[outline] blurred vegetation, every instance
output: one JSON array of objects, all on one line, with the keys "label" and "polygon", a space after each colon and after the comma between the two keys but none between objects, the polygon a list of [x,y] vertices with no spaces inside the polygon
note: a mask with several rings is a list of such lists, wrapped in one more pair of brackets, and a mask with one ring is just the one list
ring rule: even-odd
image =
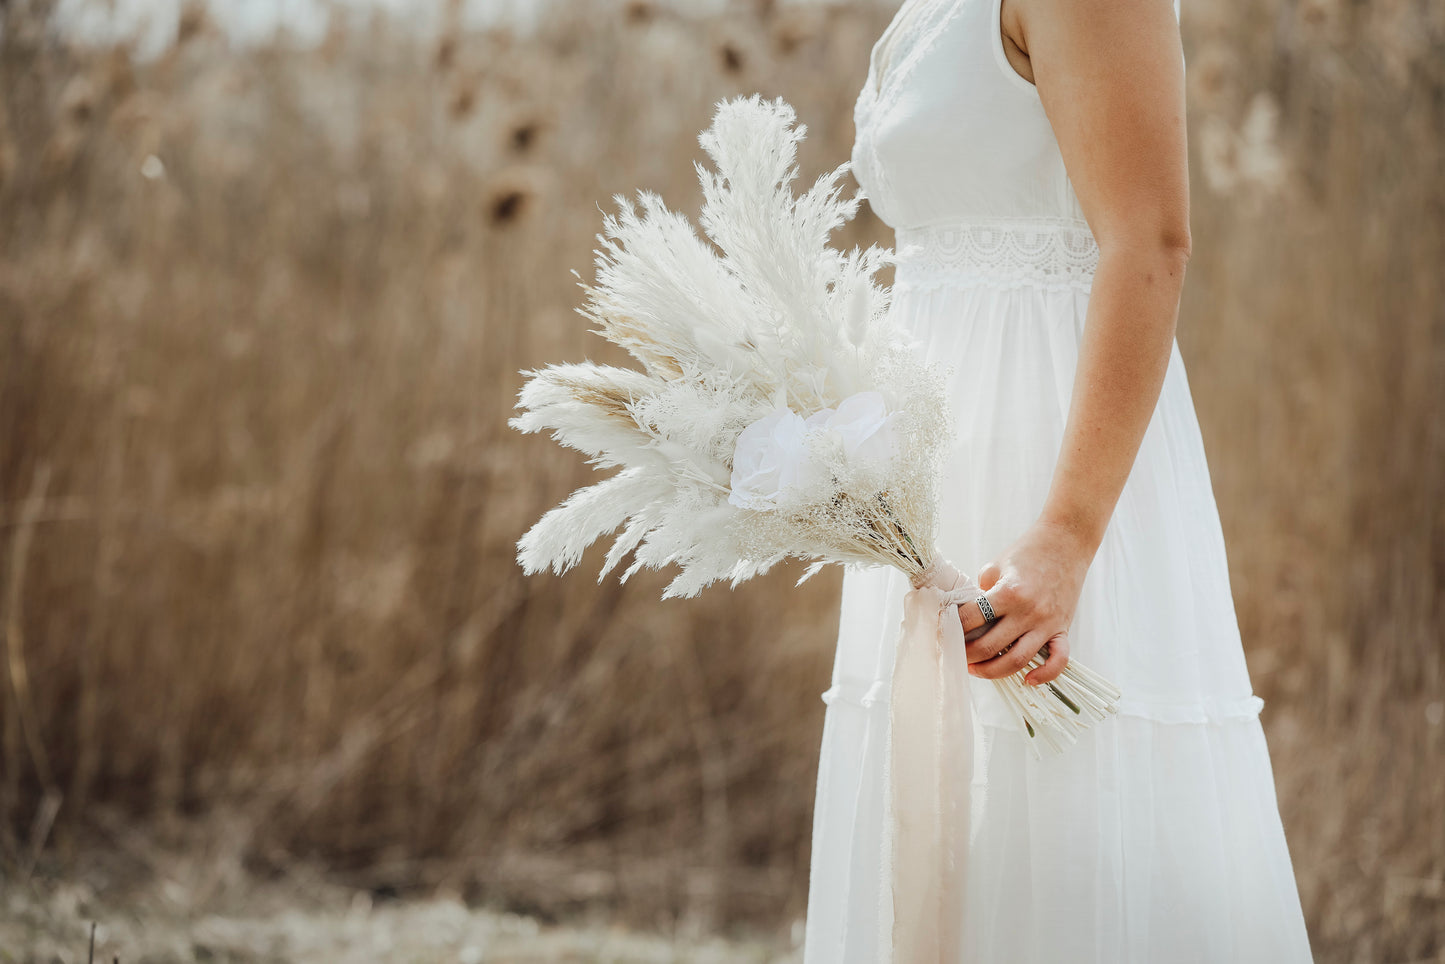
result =
[{"label": "blurred vegetation", "polygon": [[[691,210],[696,137],[717,98],[756,90],[790,99],[809,126],[805,177],[846,159],[868,49],[890,12],[873,4],[814,7],[740,2],[723,14],[687,17],[647,2],[562,8],[535,34],[335,27],[320,47],[235,49],[192,7],[173,50],[144,63],[120,49],[72,48],[47,29],[44,3],[0,4],[0,611],[5,671],[0,697],[0,841],[6,878],[27,879],[38,866],[84,867],[90,850],[130,827],[216,826],[230,860],[263,874],[308,859],[380,893],[441,888],[550,919],[599,912],[655,929],[788,928],[804,911],[816,756],[836,622],[836,576],[793,589],[791,573],[687,603],[658,603],[661,579],[522,578],[512,559],[515,538],[589,473],[577,459],[504,427],[522,367],[609,353],[572,312],[607,197],[646,187]],[[1419,961],[1445,952],[1445,515],[1445,7],[1430,1],[1185,0],[1196,242],[1179,326],[1229,543],[1237,606],[1275,763],[1282,809],[1319,961]],[[840,241],[889,240],[883,225],[866,215]]]}]

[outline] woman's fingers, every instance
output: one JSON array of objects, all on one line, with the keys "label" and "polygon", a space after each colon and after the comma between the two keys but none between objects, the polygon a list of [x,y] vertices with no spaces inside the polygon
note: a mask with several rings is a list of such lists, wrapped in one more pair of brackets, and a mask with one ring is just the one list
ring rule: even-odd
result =
[{"label": "woman's fingers", "polygon": [[985,591],[992,589],[997,583],[1001,576],[1001,567],[996,563],[990,562],[982,567],[979,573],[978,581],[981,589]]},{"label": "woman's fingers", "polygon": [[1021,634],[1024,629],[1016,618],[1002,614],[998,619],[990,623],[970,641],[966,643],[968,663],[979,663],[996,657],[1010,646]]},{"label": "woman's fingers", "polygon": [[[982,631],[990,624],[985,619],[980,605],[976,597],[958,605],[959,618],[967,638],[975,639],[982,635]],[[980,592],[979,596],[986,595]]]},{"label": "woman's fingers", "polygon": [[1042,685],[1057,679],[1067,666],[1069,659],[1069,643],[1067,633],[1058,633],[1050,638],[1046,644],[1048,648],[1047,657],[1042,665],[1029,672],[1025,677],[1025,682],[1031,685]]},{"label": "woman's fingers", "polygon": [[1020,671],[1026,667],[1038,651],[1048,640],[1048,634],[1039,630],[1031,630],[1016,640],[1012,646],[994,658],[973,664],[968,668],[972,674],[986,679],[1001,679]]}]

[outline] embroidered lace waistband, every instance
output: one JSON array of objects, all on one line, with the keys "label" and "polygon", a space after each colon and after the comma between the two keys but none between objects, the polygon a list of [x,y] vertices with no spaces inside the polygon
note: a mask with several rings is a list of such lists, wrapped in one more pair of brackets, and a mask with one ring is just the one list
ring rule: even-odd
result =
[{"label": "embroidered lace waistband", "polygon": [[1100,252],[1086,221],[1066,218],[1000,218],[943,224],[896,231],[896,284],[901,287],[919,288],[967,285],[1057,287],[1087,290],[1091,285]]}]

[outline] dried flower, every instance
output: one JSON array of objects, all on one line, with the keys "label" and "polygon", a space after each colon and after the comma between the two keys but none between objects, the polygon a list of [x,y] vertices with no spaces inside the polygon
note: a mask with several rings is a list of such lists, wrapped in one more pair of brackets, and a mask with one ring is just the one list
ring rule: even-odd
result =
[{"label": "dried flower", "polygon": [[[519,560],[528,573],[549,567],[559,573],[577,564],[591,543],[620,529],[603,566],[604,575],[632,555],[624,579],[641,567],[679,567],[664,595],[690,597],[715,580],[741,582],[790,557],[810,562],[809,575],[827,563],[856,562],[892,565],[921,587],[940,572],[934,551],[940,469],[952,432],[943,380],[887,316],[889,292],[873,282],[889,255],[878,249],[842,253],[828,246],[829,234],[856,213],[859,198],[842,195],[840,167],[800,196],[792,194],[797,145],[804,133],[787,104],[753,98],[723,103],[701,141],[717,170],[698,169],[705,201],[699,220],[708,240],[650,193],[606,220],[585,313],[604,337],[630,352],[642,371],[585,364],[556,365],[530,373],[511,424],[523,432],[550,431],[558,442],[588,454],[598,468],[621,468],[614,477],[578,491],[542,518],[519,542]],[[1029,730],[1055,747],[1073,739],[1073,730],[1109,712],[1118,692],[1073,663],[1045,695],[1023,686],[1021,673],[998,684]]]}]

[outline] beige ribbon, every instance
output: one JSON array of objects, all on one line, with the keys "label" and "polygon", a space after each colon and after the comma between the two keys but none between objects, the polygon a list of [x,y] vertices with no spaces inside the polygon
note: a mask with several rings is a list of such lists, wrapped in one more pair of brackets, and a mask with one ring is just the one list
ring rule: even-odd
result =
[{"label": "beige ribbon", "polygon": [[977,587],[948,563],[939,559],[906,596],[894,664],[890,701],[890,783],[893,964],[960,964],[970,816],[969,796],[973,757],[973,734],[964,633],[956,607],[978,595]]}]

